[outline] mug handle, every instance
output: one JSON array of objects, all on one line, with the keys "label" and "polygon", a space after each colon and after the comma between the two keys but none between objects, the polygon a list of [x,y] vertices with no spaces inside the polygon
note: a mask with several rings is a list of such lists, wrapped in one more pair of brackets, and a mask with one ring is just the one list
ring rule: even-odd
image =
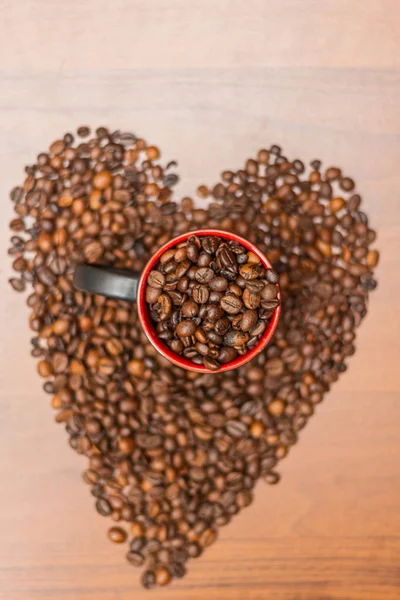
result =
[{"label": "mug handle", "polygon": [[79,264],[76,268],[73,277],[73,284],[77,289],[82,291],[131,302],[135,302],[137,298],[137,291],[140,278],[140,274],[127,270],[104,265],[86,264]]}]

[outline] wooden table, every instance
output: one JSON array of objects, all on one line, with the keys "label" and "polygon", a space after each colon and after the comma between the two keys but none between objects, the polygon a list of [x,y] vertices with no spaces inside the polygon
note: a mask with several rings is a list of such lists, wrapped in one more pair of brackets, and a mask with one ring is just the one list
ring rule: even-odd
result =
[{"label": "wooden table", "polygon": [[[398,31],[400,6],[397,0],[245,0],[168,0],[86,0],[65,3],[49,0],[3,0],[0,23],[0,96],[2,232],[0,316],[3,328],[0,367],[0,599],[5,600],[121,600],[158,597],[173,600],[394,600],[400,597],[400,468],[399,453],[400,391],[399,279],[400,233],[399,198],[400,178],[400,47]],[[326,164],[339,164],[358,180],[367,213],[378,230],[382,258],[378,273],[380,285],[358,337],[358,350],[345,374],[301,435],[301,442],[281,464],[282,482],[274,488],[259,483],[255,502],[222,531],[219,542],[200,559],[192,562],[188,576],[164,591],[145,592],[138,584],[139,571],[127,566],[121,550],[106,539],[106,522],[95,513],[92,500],[79,475],[86,462],[68,448],[64,431],[53,423],[53,414],[30,359],[26,308],[21,297],[12,294],[5,282],[11,271],[5,252],[11,208],[6,199],[8,189],[21,180],[23,166],[60,133],[86,122],[134,130],[162,147],[165,157],[178,159],[182,178],[179,193],[188,194],[201,182],[215,182],[221,169],[238,166],[264,144],[281,143],[290,157],[323,158]]]}]

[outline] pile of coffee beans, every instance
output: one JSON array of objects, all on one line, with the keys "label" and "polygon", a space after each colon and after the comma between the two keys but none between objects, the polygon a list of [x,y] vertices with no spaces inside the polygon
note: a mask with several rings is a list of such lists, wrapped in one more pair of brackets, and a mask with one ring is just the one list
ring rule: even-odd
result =
[{"label": "pile of coffee beans", "polygon": [[[38,359],[37,368],[56,414],[56,421],[65,425],[71,447],[89,458],[83,477],[91,491],[97,511],[114,522],[108,533],[111,542],[124,545],[129,564],[143,567],[143,586],[165,585],[173,578],[184,577],[189,559],[198,556],[217,539],[219,529],[252,502],[254,487],[259,477],[274,485],[279,479],[277,464],[284,458],[329,388],[346,369],[346,361],[355,351],[355,331],[367,313],[368,293],[376,287],[373,271],[380,256],[371,246],[376,239],[352,179],[336,167],[323,168],[317,159],[307,168],[300,159],[289,160],[276,145],[263,149],[239,171],[226,170],[214,187],[199,186],[198,196],[210,199],[207,208],[197,207],[191,198],[174,201],[171,188],[177,182],[176,163],[160,164],[158,148],[129,133],[98,128],[92,137],[88,127],[79,127],[77,141],[69,133],[52,144],[27,170],[24,182],[10,192],[16,215],[10,225],[12,232],[10,251],[16,276],[9,281],[16,291],[28,290],[29,323],[32,330],[32,355]],[[140,328],[135,305],[77,291],[72,284],[73,267],[80,262],[101,262],[140,271],[156,248],[180,233],[204,227],[228,230],[245,237],[267,255],[279,277],[282,305],[281,321],[271,342],[255,359],[239,369],[221,373],[198,374],[175,367],[154,350]]]},{"label": "pile of coffee beans", "polygon": [[149,274],[146,287],[146,299],[150,309],[150,315],[156,326],[157,335],[176,353],[187,358],[192,362],[214,371],[255,347],[279,304],[277,283],[278,275],[274,270],[265,268],[258,256],[234,240],[224,240],[217,236],[198,237],[193,235],[176,247],[167,250]]}]

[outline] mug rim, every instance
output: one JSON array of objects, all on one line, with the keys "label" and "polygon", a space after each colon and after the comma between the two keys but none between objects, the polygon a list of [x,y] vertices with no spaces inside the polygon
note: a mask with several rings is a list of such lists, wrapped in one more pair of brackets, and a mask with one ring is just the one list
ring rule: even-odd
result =
[{"label": "mug rim", "polygon": [[[273,268],[269,260],[254,244],[242,237],[231,232],[214,229],[200,229],[181,234],[173,238],[161,246],[152,256],[146,264],[141,274],[137,290],[137,304],[138,314],[143,330],[151,344],[162,356],[175,365],[190,371],[201,373],[210,373],[217,374],[238,368],[253,359],[270,341],[277,327],[281,312],[281,302],[275,309],[267,328],[254,348],[230,362],[224,364],[217,370],[212,370],[202,365],[197,365],[182,355],[178,354],[170,349],[165,342],[159,338],[156,332],[145,297],[146,280],[150,272],[163,254],[171,248],[186,240],[193,235],[200,237],[209,236],[216,236],[224,239],[236,241],[259,257],[264,267],[268,269]],[[278,298],[281,301],[280,286],[277,282]]]}]

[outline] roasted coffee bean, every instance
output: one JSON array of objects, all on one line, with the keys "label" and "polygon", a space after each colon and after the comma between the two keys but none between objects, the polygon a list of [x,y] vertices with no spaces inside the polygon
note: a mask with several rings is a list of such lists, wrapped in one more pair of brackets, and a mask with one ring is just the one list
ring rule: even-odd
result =
[{"label": "roasted coffee bean", "polygon": [[179,337],[187,337],[195,334],[196,329],[196,326],[194,322],[189,320],[185,320],[180,322],[176,329],[176,332]]},{"label": "roasted coffee bean", "polygon": [[228,434],[234,438],[242,438],[247,436],[249,432],[248,431],[246,424],[241,421],[240,421],[231,420],[227,422],[226,427]]},{"label": "roasted coffee bean", "polygon": [[186,573],[186,569],[184,565],[182,563],[178,562],[172,562],[170,566],[170,571],[172,576],[176,578],[180,578],[184,577]]},{"label": "roasted coffee bean", "polygon": [[256,310],[248,309],[250,310],[247,310],[243,313],[240,328],[244,331],[246,332],[252,330],[256,323],[258,318],[258,315]]},{"label": "roasted coffee bean", "polygon": [[160,288],[164,286],[165,282],[165,278],[164,274],[159,271],[155,270],[154,270],[149,273],[149,275],[147,279],[147,284],[152,287]]},{"label": "roasted coffee bean", "polygon": [[199,304],[204,304],[208,301],[210,292],[209,291],[208,287],[205,285],[198,284],[193,287],[192,292],[192,296],[193,300]]},{"label": "roasted coffee bean", "polygon": [[146,286],[146,290],[145,297],[146,298],[146,302],[150,304],[153,304],[157,302],[161,292],[161,288],[157,287]]},{"label": "roasted coffee bean", "polygon": [[276,272],[272,269],[268,269],[266,272],[266,278],[268,282],[276,284],[277,283],[278,283],[279,278]]},{"label": "roasted coffee bean", "polygon": [[263,301],[267,301],[275,299],[277,296],[277,286],[271,283],[265,285],[261,292],[261,297]]},{"label": "roasted coffee bean", "polygon": [[155,572],[155,574],[156,584],[162,586],[166,585],[170,582],[171,578],[171,575],[169,569],[163,566],[162,567],[158,567]]},{"label": "roasted coffee bean", "polygon": [[217,236],[209,236],[202,238],[201,243],[201,244],[204,251],[211,255],[214,255],[217,251],[221,241]]},{"label": "roasted coffee bean", "polygon": [[24,291],[25,289],[25,284],[24,280],[17,278],[10,278],[9,281],[10,284],[15,291],[20,292]]},{"label": "roasted coffee bean", "polygon": [[219,346],[223,343],[223,337],[216,332],[212,330],[209,330],[207,334],[207,341],[208,341]]},{"label": "roasted coffee bean", "polygon": [[266,475],[265,474],[264,480],[269,484],[273,485],[278,483],[280,479],[280,475],[278,473],[274,472],[271,471],[271,472]]},{"label": "roasted coffee bean", "polygon": [[207,335],[203,329],[199,327],[197,327],[197,328],[194,335],[197,340],[202,343],[206,343],[207,341]]},{"label": "roasted coffee bean", "polygon": [[195,301],[191,300],[187,300],[187,301],[183,303],[181,311],[183,317],[185,317],[189,318],[194,317],[198,314],[199,310],[199,306]]},{"label": "roasted coffee bean", "polygon": [[209,283],[210,281],[214,276],[214,272],[211,268],[205,267],[198,269],[195,275],[195,279],[200,283]]},{"label": "roasted coffee bean", "polygon": [[228,346],[241,346],[246,343],[249,339],[249,335],[245,332],[239,331],[231,331],[224,336],[224,343]]},{"label": "roasted coffee bean", "polygon": [[[187,559],[197,557],[216,539],[217,530],[252,502],[252,491],[259,476],[272,485],[279,481],[278,466],[335,380],[346,370],[346,361],[355,351],[356,329],[366,315],[369,294],[376,286],[375,269],[380,255],[372,246],[376,238],[352,181],[335,166],[322,171],[318,160],[307,174],[303,162],[288,160],[277,146],[262,150],[239,171],[225,171],[219,183],[210,188],[213,198],[208,208],[198,209],[189,197],[179,205],[172,199],[169,179],[156,147],[131,134],[99,127],[93,136],[82,127],[85,143],[75,142],[71,133],[59,137],[48,152],[39,153],[36,166],[27,169],[25,181],[10,193],[16,215],[10,224],[12,232],[10,255],[17,274],[9,281],[16,291],[28,290],[29,326],[35,331],[31,347],[58,423],[64,423],[72,447],[89,461],[83,480],[90,486],[98,513],[115,520],[108,536],[116,543],[129,542],[128,560],[132,566],[147,567],[142,582],[149,588],[185,575]],[[76,262],[98,262],[140,272],[159,245],[188,230],[207,226],[247,237],[270,258],[274,268],[259,271],[258,257],[238,243],[219,236],[195,236],[162,254],[146,284],[145,295],[157,333],[173,351],[212,371],[204,374],[188,372],[169,363],[148,342],[140,326],[135,307],[121,301],[79,292],[73,288],[72,275]],[[246,354],[266,331],[278,302],[278,272],[283,306],[279,328],[268,346],[248,364],[221,374],[219,368]],[[239,299],[241,306],[237,314],[226,312],[220,302],[226,297]],[[180,337],[176,329],[186,321],[194,333]],[[260,305],[251,309],[245,304],[260,295]]]},{"label": "roasted coffee bean", "polygon": [[215,359],[208,356],[205,356],[203,359],[203,363],[205,367],[213,371],[217,371],[220,367],[221,366],[219,362]]},{"label": "roasted coffee bean", "polygon": [[263,321],[258,321],[256,324],[250,331],[251,336],[257,336],[255,337],[262,335],[266,328],[266,323]]},{"label": "roasted coffee bean", "polygon": [[243,293],[243,302],[246,308],[249,309],[253,309],[251,310],[257,309],[260,304],[261,300],[261,295],[258,293],[248,292],[250,291],[246,288]]},{"label": "roasted coffee bean", "polygon": [[127,553],[126,557],[129,563],[133,565],[134,566],[139,567],[143,565],[145,560],[143,555],[138,552],[133,552],[131,551]]},{"label": "roasted coffee bean", "polygon": [[211,291],[209,297],[209,303],[212,304],[219,304],[224,294],[225,293],[221,292]]},{"label": "roasted coffee bean", "polygon": [[157,301],[160,307],[161,313],[168,315],[171,313],[172,309],[172,301],[169,295],[167,294],[161,293],[158,298]]},{"label": "roasted coffee bean", "polygon": [[115,543],[124,543],[126,540],[127,536],[126,532],[123,528],[114,526],[116,527],[111,527],[108,532],[108,535],[109,539]]},{"label": "roasted coffee bean", "polygon": [[221,308],[229,315],[235,315],[239,313],[243,307],[243,303],[240,298],[234,295],[226,295],[221,299],[220,304]]},{"label": "roasted coffee bean", "polygon": [[[168,290],[168,294],[171,299],[173,304],[177,306],[178,306],[182,305],[185,300],[186,296],[183,294],[179,292],[172,290]],[[166,285],[164,289],[168,289]]]},{"label": "roasted coffee bean", "polygon": [[195,349],[196,349],[198,353],[204,356],[207,356],[209,351],[209,347],[206,343],[198,342],[195,345]]},{"label": "roasted coffee bean", "polygon": [[218,360],[223,364],[225,364],[234,360],[237,356],[237,351],[235,348],[231,347],[222,347],[219,353]]},{"label": "roasted coffee bean", "polygon": [[226,270],[231,271],[236,274],[238,270],[238,264],[234,254],[227,246],[223,246],[217,251],[216,255],[218,266],[220,266],[221,270]]},{"label": "roasted coffee bean", "polygon": [[247,263],[240,267],[240,275],[246,280],[253,280],[259,278],[262,272],[262,267],[257,264]]},{"label": "roasted coffee bean", "polygon": [[212,256],[205,252],[201,252],[197,260],[197,263],[198,267],[203,268],[208,267],[212,262]]},{"label": "roasted coffee bean", "polygon": [[99,498],[96,503],[96,508],[99,513],[103,516],[109,516],[112,512],[112,508],[110,504],[107,500],[106,498]]},{"label": "roasted coffee bean", "polygon": [[224,313],[223,309],[220,306],[216,305],[210,305],[207,311],[207,319],[212,322],[216,322],[217,321],[223,317]]},{"label": "roasted coffee bean", "polygon": [[196,243],[190,241],[190,238],[189,241],[186,247],[187,255],[190,261],[195,262],[197,261],[200,252],[199,247]]},{"label": "roasted coffee bean", "polygon": [[148,570],[143,573],[142,578],[142,585],[147,589],[153,588],[156,583],[156,575],[154,571]]},{"label": "roasted coffee bean", "polygon": [[227,333],[231,326],[231,322],[228,317],[223,317],[219,319],[215,322],[214,328],[214,332],[219,335],[223,335],[222,336],[226,333]]},{"label": "roasted coffee bean", "polygon": [[218,292],[222,292],[226,290],[228,286],[228,280],[222,277],[214,277],[213,279],[209,281],[209,287],[214,291]]},{"label": "roasted coffee bean", "polygon": [[250,280],[246,281],[243,277],[244,286],[249,292],[257,294],[257,293],[261,293],[265,286],[265,281],[261,280]]}]

